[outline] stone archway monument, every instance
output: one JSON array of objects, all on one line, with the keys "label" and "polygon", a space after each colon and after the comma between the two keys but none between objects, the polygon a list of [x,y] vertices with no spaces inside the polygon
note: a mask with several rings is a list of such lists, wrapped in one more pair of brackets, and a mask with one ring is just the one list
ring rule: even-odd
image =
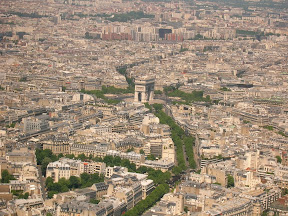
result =
[{"label": "stone archway monument", "polygon": [[154,91],[155,79],[154,77],[150,77],[144,76],[146,77],[136,78],[135,81],[135,92],[134,101],[136,102],[140,102],[144,103],[153,101],[154,97]]}]

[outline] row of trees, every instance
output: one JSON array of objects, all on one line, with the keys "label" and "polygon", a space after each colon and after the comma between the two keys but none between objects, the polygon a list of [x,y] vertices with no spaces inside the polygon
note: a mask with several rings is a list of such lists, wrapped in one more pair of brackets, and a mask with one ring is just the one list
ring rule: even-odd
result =
[{"label": "row of trees", "polygon": [[143,18],[154,18],[155,16],[151,14],[146,14],[142,11],[133,11],[129,12],[120,14],[104,14],[106,13],[98,14],[91,14],[75,13],[75,16],[77,16],[81,18],[84,17],[101,17],[112,22],[127,22],[131,20],[135,20]]},{"label": "row of trees", "polygon": [[160,104],[154,104],[153,107],[155,111],[155,115],[159,118],[161,124],[166,124],[170,126],[171,130],[171,136],[173,141],[176,148],[176,156],[178,164],[178,166],[173,168],[173,173],[176,175],[180,174],[183,171],[187,169],[184,157],[182,137],[184,134],[182,129],[174,122],[172,118],[166,115],[162,110],[163,106]]},{"label": "row of trees", "polygon": [[82,161],[87,161],[104,162],[106,165],[111,167],[116,166],[120,166],[128,168],[128,172],[144,173],[148,174],[148,178],[153,180],[155,184],[166,182],[170,179],[171,175],[170,172],[163,172],[160,170],[155,170],[152,168],[148,168],[144,166],[141,166],[137,169],[135,164],[131,162],[127,159],[122,159],[118,156],[114,157],[108,155],[102,158],[100,157],[93,157],[91,154],[88,158],[85,154],[81,154],[76,157],[74,154],[68,154],[64,156],[63,154],[59,154],[58,156],[54,155],[51,150],[47,149],[43,150],[37,149],[36,150],[37,165],[41,165],[42,172],[45,176],[47,165],[51,162],[53,162],[58,160],[62,157],[66,157],[72,159],[78,159]]},{"label": "row of trees", "polygon": [[114,99],[109,99],[106,97],[105,96],[103,91],[101,90],[95,90],[87,91],[83,89],[82,88],[81,92],[87,94],[95,95],[98,99],[99,98],[103,99],[106,103],[111,104],[116,104],[120,102],[120,100]]},{"label": "row of trees", "polygon": [[174,97],[179,97],[187,103],[189,104],[190,103],[196,101],[211,102],[210,97],[210,96],[203,97],[203,91],[192,91],[192,93],[187,93],[182,91],[178,89],[173,89],[169,91],[170,87],[169,89],[164,89],[164,92],[165,90],[167,96]]},{"label": "row of trees", "polygon": [[128,67],[132,67],[134,66],[133,64],[131,65],[124,66],[117,68],[116,67],[117,72],[125,76],[126,81],[128,84],[129,85],[127,89],[131,90],[130,91],[130,93],[134,93],[135,84],[133,78],[128,77],[127,70]]},{"label": "row of trees", "polygon": [[226,87],[222,87],[221,86],[220,91],[231,91],[231,89]]},{"label": "row of trees", "polygon": [[158,201],[163,197],[163,195],[169,192],[169,186],[166,184],[160,184],[156,189],[147,196],[147,198],[141,201],[135,206],[124,214],[124,216],[130,216],[141,215],[147,210],[150,208]]},{"label": "row of trees", "polygon": [[[63,155],[62,153],[58,155],[53,154],[51,150],[49,149],[41,150],[43,149],[36,149],[35,156],[36,154],[37,165],[40,165],[41,167],[42,174],[45,176],[47,167],[50,162],[54,162],[58,160],[63,157],[65,157],[71,159],[78,159],[82,161],[91,160],[93,159],[93,156],[91,155],[88,157],[85,156],[85,154],[81,154],[76,157],[74,154],[69,154]],[[94,158],[95,161],[99,159],[95,158]]]},{"label": "row of trees", "polygon": [[9,125],[4,126],[7,128],[14,128],[16,126],[16,122],[13,122]]},{"label": "row of trees", "polygon": [[[57,183],[54,183],[52,178],[48,177],[46,180],[46,187],[48,191],[48,198],[52,198],[54,194],[60,193],[79,188],[83,188],[90,187],[94,184],[99,182],[103,182],[105,177],[101,176],[103,175],[82,173],[79,177],[75,176],[71,176],[67,181],[65,178],[61,178]],[[170,172],[164,172],[164,173],[160,170],[156,170],[142,166],[137,169],[136,168],[134,172],[145,174],[148,174],[148,179],[150,179],[154,181],[155,185],[157,185],[161,183],[168,182],[171,176]]]},{"label": "row of trees", "polygon": [[236,32],[236,34],[241,35],[243,35],[256,36],[257,34],[261,34],[261,32],[253,31],[245,30],[237,29]]},{"label": "row of trees", "polygon": [[114,14],[114,16],[113,17],[105,18],[108,20],[112,22],[127,22],[131,20],[134,20],[144,18],[154,18],[155,16],[150,14],[146,14],[142,11],[133,11],[129,12],[121,14]]},{"label": "row of trees", "polygon": [[144,174],[148,174],[148,178],[154,181],[155,184],[159,184],[165,182],[166,182],[170,179],[171,175],[170,172],[163,172],[160,170],[156,170],[152,168],[148,168],[145,166],[141,166],[138,168],[136,168],[136,164],[132,163],[127,159],[122,159],[118,156],[115,157],[111,156],[106,156],[102,159],[103,158],[93,158],[92,160],[106,163],[106,165],[111,167],[116,166],[120,166],[128,168],[129,173],[130,172],[134,172]]},{"label": "row of trees", "polygon": [[16,15],[20,17],[36,18],[49,17],[45,15],[40,15],[36,13],[32,13],[18,12],[13,12],[15,11],[11,12],[11,11],[8,13],[15,15]]},{"label": "row of trees", "polygon": [[191,136],[184,136],[183,142],[185,147],[187,158],[188,156],[188,160],[190,168],[196,169],[194,168],[196,168],[196,164],[194,158],[193,146],[195,142],[195,138]]},{"label": "row of trees", "polygon": [[182,128],[176,124],[172,118],[164,113],[162,110],[163,106],[159,104],[154,104],[153,107],[155,111],[155,115],[160,119],[160,123],[169,125],[171,129],[171,136],[174,143],[176,147],[176,156],[178,164],[178,167],[174,167],[173,172],[176,175],[183,171],[187,168],[186,165],[184,157],[183,146],[184,144],[189,163],[189,167],[194,169],[196,168],[196,164],[194,158],[193,147],[195,140],[195,138],[191,136],[187,136]]},{"label": "row of trees", "polygon": [[109,87],[103,86],[102,87],[102,92],[105,94],[121,94],[134,93],[134,89],[130,88],[123,89],[121,88],[117,88],[113,86],[107,86]]},{"label": "row of trees", "polygon": [[52,198],[54,194],[60,193],[63,192],[67,192],[72,189],[83,188],[90,187],[94,184],[96,183],[103,182],[104,180],[104,176],[96,173],[94,174],[83,173],[79,176],[81,177],[73,176],[72,176],[68,179],[62,178],[56,183],[54,183],[52,178],[50,177],[47,178],[45,184],[46,182],[46,187],[48,191],[48,198]]}]

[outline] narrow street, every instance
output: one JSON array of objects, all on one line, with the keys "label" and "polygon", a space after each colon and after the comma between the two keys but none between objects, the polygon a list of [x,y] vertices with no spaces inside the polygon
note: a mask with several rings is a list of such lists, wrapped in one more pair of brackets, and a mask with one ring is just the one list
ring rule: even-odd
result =
[{"label": "narrow street", "polygon": [[46,197],[45,184],[45,180],[42,176],[42,173],[41,166],[37,165],[38,171],[40,182],[41,188],[41,192],[43,200],[45,201]]},{"label": "narrow street", "polygon": [[193,147],[193,148],[194,159],[196,163],[196,167],[197,171],[199,169],[201,169],[200,158],[201,160],[199,153],[199,138],[197,134],[196,133],[195,139],[195,143]]},{"label": "narrow street", "polygon": [[183,151],[183,154],[185,162],[185,164],[188,170],[189,166],[189,161],[187,160],[186,149],[184,143],[182,147]]}]

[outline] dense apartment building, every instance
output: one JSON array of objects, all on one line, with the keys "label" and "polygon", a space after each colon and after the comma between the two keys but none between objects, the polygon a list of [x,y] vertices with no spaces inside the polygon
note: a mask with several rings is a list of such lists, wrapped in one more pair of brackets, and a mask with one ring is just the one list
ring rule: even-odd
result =
[{"label": "dense apartment building", "polygon": [[56,135],[52,135],[52,136],[47,138],[43,143],[43,150],[48,149],[50,149],[53,153],[57,155],[63,153],[61,154],[65,155],[70,153],[70,145],[71,141],[70,141],[68,136],[65,134],[58,134]]},{"label": "dense apartment building", "polygon": [[62,158],[57,161],[49,163],[47,167],[46,174],[47,177],[51,177],[54,181],[54,182],[58,182],[61,178],[69,179],[71,175],[72,176],[78,176],[82,173],[87,173],[92,174],[96,173],[100,174],[104,173],[106,168],[106,163],[96,162],[87,163],[89,162],[83,162],[79,160],[75,160],[66,158]]}]

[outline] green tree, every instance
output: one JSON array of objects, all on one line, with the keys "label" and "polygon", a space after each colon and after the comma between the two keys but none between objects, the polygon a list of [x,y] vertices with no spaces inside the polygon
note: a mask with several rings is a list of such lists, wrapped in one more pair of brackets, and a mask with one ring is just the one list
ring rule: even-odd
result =
[{"label": "green tree", "polygon": [[69,190],[70,189],[66,186],[68,185],[61,185],[61,192],[68,192]]},{"label": "green tree", "polygon": [[147,155],[147,160],[156,160],[156,157],[154,155],[150,154],[151,155]]},{"label": "green tree", "polygon": [[179,175],[182,171],[182,169],[178,166],[174,166],[172,170],[172,173],[175,175]]},{"label": "green tree", "polygon": [[89,33],[90,32],[86,32],[85,34],[85,38],[88,39],[93,39],[92,35],[91,37]]},{"label": "green tree", "polygon": [[233,187],[234,187],[234,179],[232,175],[228,175],[227,178],[228,178],[227,181],[227,186],[228,188]]},{"label": "green tree", "polygon": [[103,160],[104,164],[105,162],[107,166],[113,166],[114,165],[113,162],[113,156],[105,156]]},{"label": "green tree", "polygon": [[271,131],[275,129],[274,128],[273,126],[266,125],[268,126],[264,126],[262,127]]},{"label": "green tree", "polygon": [[54,194],[55,194],[59,193],[55,191],[49,191],[47,195],[49,199],[53,198]]},{"label": "green tree", "polygon": [[282,164],[280,163],[282,163],[282,158],[280,156],[276,156],[277,162],[278,163]]},{"label": "green tree", "polygon": [[187,48],[183,48],[182,44],[179,52],[184,52],[190,50]]},{"label": "green tree", "polygon": [[163,94],[164,93],[160,90],[156,90],[155,89],[154,94],[159,95]]},{"label": "green tree", "polygon": [[80,176],[82,186],[83,185],[84,185],[89,181],[90,177],[88,173],[82,173]]},{"label": "green tree", "polygon": [[186,212],[187,213],[189,209],[188,208],[186,205],[184,208],[185,213]]},{"label": "green tree", "polygon": [[25,193],[23,198],[26,199],[28,199],[29,195],[29,193],[27,192]]},{"label": "green tree", "polygon": [[98,174],[99,173],[93,173],[95,174],[91,174],[90,176],[92,184],[104,181],[103,176]]},{"label": "green tree", "polygon": [[70,187],[70,183],[68,179],[67,181],[63,176],[61,179],[60,178],[58,182],[61,186],[65,186]]},{"label": "green tree", "polygon": [[127,151],[127,153],[130,152],[134,151],[134,150],[133,146],[132,148],[127,149],[126,153]]},{"label": "green tree", "polygon": [[51,150],[47,149],[43,150],[39,149],[36,149],[35,155],[36,153],[37,164],[40,165],[42,164],[42,162],[45,157],[49,157],[49,159],[52,155],[53,154]]},{"label": "green tree", "polygon": [[45,157],[42,162],[41,169],[43,175],[46,176],[46,169],[49,163],[52,162],[52,159],[48,157]]},{"label": "green tree", "polygon": [[27,80],[28,82],[27,77],[22,77],[22,79],[21,77],[19,81],[22,82],[27,82]]},{"label": "green tree", "polygon": [[79,178],[75,176],[70,176],[69,180],[70,184],[70,187],[73,188],[79,188],[80,186],[80,178]]},{"label": "green tree", "polygon": [[278,131],[278,134],[285,137],[288,137],[284,132],[280,131]]},{"label": "green tree", "polygon": [[91,159],[94,161],[97,162],[103,162],[103,159],[100,157],[95,157]]},{"label": "green tree", "polygon": [[220,90],[223,91],[230,91],[232,90],[226,87],[221,87]]},{"label": "green tree", "polygon": [[91,198],[89,202],[93,204],[97,204],[101,201],[99,200],[97,200],[92,198],[92,200]]},{"label": "green tree", "polygon": [[113,165],[116,166],[120,166],[121,164],[121,158],[118,156],[117,156],[113,158]]},{"label": "green tree", "polygon": [[37,164],[40,165],[41,165],[41,169],[44,176],[46,175],[46,171],[47,165],[51,162],[53,162],[59,159],[56,155],[53,154],[51,150],[47,149],[43,150],[39,149],[36,149],[35,155],[36,153]]},{"label": "green tree", "polygon": [[169,185],[165,184],[159,184],[155,189],[155,190],[150,193],[145,200],[141,200],[138,204],[124,214],[126,216],[130,216],[141,215],[148,209],[152,207],[155,203],[161,199],[164,194],[169,192]]},{"label": "green tree", "polygon": [[151,168],[148,168],[147,173],[148,171],[148,178],[154,181],[155,184],[159,184],[165,182],[166,182],[170,179],[171,175],[170,172],[163,172],[160,170],[155,170]]},{"label": "green tree", "polygon": [[16,124],[15,122],[11,123],[10,125],[6,125],[7,128],[15,128]]},{"label": "green tree", "polygon": [[66,154],[65,157],[70,159],[74,159],[75,157],[75,155],[73,154]]},{"label": "green tree", "polygon": [[20,194],[18,198],[21,199],[28,199],[29,197],[29,193],[27,192],[24,194]]},{"label": "green tree", "polygon": [[163,105],[161,104],[153,104],[153,107],[155,110],[157,112],[163,109]]},{"label": "green tree", "polygon": [[143,174],[147,172],[148,168],[145,166],[141,166],[137,169],[137,173],[142,173]]},{"label": "green tree", "polygon": [[87,160],[87,158],[83,152],[82,154],[78,155],[77,159],[81,159],[79,160],[83,161]]},{"label": "green tree", "polygon": [[144,150],[142,149],[140,149],[140,154],[145,154]]},{"label": "green tree", "polygon": [[53,185],[53,181],[52,177],[47,177],[45,183],[45,185],[51,184],[52,183]]},{"label": "green tree", "polygon": [[144,103],[146,109],[147,107],[151,113],[152,111],[152,106],[148,103],[146,103],[148,102]]},{"label": "green tree", "polygon": [[9,183],[11,179],[12,180],[16,180],[15,179],[12,175],[9,174],[8,170],[3,170],[1,174],[2,177],[1,182],[2,183]]},{"label": "green tree", "polygon": [[193,144],[194,146],[195,138],[193,137],[188,137],[184,136],[186,137],[183,140],[183,144],[185,145],[186,155],[188,156],[188,160],[190,168],[195,169],[196,167],[196,163],[194,159]]},{"label": "green tree", "polygon": [[213,183],[213,184],[221,186],[221,183],[217,182]]},{"label": "green tree", "polygon": [[61,192],[61,184],[57,183],[53,183],[51,186],[51,191],[57,191],[58,193]]}]

